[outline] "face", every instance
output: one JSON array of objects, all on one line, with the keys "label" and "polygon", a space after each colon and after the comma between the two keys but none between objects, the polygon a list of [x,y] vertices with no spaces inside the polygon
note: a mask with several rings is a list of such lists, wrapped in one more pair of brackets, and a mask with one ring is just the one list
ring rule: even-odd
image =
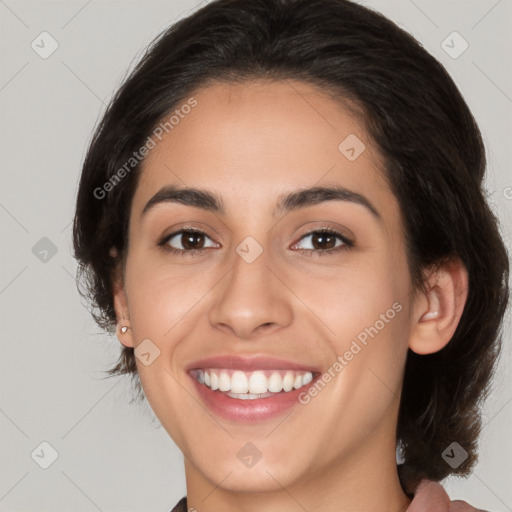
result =
[{"label": "face", "polygon": [[[227,489],[240,491],[281,489],[341,466],[362,470],[378,457],[395,467],[395,433],[400,391],[410,329],[411,288],[398,203],[382,175],[382,160],[362,127],[343,106],[308,84],[290,81],[211,85],[192,94],[197,103],[148,154],[132,203],[123,290],[115,296],[117,309],[125,308],[132,328],[122,342],[136,348],[138,372],[147,398],[159,421],[184,453],[188,475],[198,475]],[[202,194],[179,194],[183,188],[200,190]],[[312,193],[308,188],[337,189]]]}]

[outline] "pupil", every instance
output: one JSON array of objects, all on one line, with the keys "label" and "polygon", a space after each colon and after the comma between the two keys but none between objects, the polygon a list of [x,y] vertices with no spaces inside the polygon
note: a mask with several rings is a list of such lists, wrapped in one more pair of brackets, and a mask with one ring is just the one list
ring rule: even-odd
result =
[{"label": "pupil", "polygon": [[[185,249],[190,249],[190,250],[199,248],[201,247],[197,247],[196,243],[198,237],[202,237],[202,235],[198,233],[184,233],[182,237],[182,244]],[[199,244],[200,246],[203,244]]]},{"label": "pupil", "polygon": [[326,244],[330,246],[327,248],[333,248],[332,243],[335,239],[334,235],[327,233],[324,233],[316,235],[316,239],[320,242],[318,243],[314,244],[315,248],[326,248]]}]

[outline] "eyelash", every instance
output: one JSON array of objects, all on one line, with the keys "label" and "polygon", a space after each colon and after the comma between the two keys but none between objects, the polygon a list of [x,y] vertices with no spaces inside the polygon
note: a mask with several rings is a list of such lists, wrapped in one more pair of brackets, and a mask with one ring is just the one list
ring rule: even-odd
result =
[{"label": "eyelash", "polygon": [[182,256],[194,255],[195,254],[205,250],[205,248],[201,249],[183,250],[174,248],[168,245],[168,241],[177,235],[186,233],[189,234],[199,234],[209,238],[207,234],[200,230],[196,229],[183,229],[172,233],[164,237],[158,244],[164,251]]},{"label": "eyelash", "polygon": [[[316,234],[329,234],[338,237],[344,244],[334,248],[324,250],[316,249],[297,249],[297,252],[310,256],[314,253],[319,256],[331,255],[340,251],[349,250],[354,247],[354,243],[343,235],[337,231],[329,228],[322,228],[308,232],[299,239],[299,242],[309,236]],[[209,248],[194,249],[188,250],[177,249],[168,245],[168,241],[177,235],[186,233],[189,234],[199,234],[209,238],[207,234],[200,230],[196,229],[182,229],[166,236],[157,244],[166,252],[182,256],[194,255]]]},{"label": "eyelash", "polygon": [[333,229],[329,228],[320,228],[309,232],[303,235],[299,240],[300,241],[307,237],[315,234],[318,235],[322,235],[326,234],[333,235],[342,241],[342,245],[334,248],[322,250],[320,249],[297,249],[298,253],[305,254],[311,256],[313,253],[319,256],[323,256],[332,255],[341,251],[345,251],[349,250],[353,248],[355,244],[350,240],[346,237],[337,231]]}]

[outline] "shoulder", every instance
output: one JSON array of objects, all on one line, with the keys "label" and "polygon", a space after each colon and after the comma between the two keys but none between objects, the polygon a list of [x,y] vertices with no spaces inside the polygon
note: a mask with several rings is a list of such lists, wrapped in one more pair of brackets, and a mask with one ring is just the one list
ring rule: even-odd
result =
[{"label": "shoulder", "polygon": [[423,478],[417,487],[412,501],[406,512],[487,512],[473,507],[465,501],[459,500],[451,501],[448,495],[444,489],[439,483]]},{"label": "shoulder", "polygon": [[[451,501],[448,495],[442,486],[438,483],[434,481],[423,479],[417,487],[412,501],[406,512],[487,512],[473,507],[465,501],[459,500]],[[187,500],[185,495],[170,512],[187,512]]]}]

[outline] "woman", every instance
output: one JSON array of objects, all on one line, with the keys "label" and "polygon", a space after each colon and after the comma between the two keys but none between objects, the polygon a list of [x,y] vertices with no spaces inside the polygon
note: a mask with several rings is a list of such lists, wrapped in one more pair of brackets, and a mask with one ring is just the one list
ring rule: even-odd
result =
[{"label": "woman", "polygon": [[[347,0],[216,0],[174,25],[158,38],[116,94],[95,133],[82,169],[74,227],[74,251],[100,326],[117,334],[124,350],[111,374],[131,374],[141,397],[145,396],[160,422],[184,454],[188,494],[173,511],[289,510],[476,511],[465,502],[451,502],[439,482],[450,474],[468,476],[476,462],[481,400],[487,392],[500,349],[499,332],[507,301],[508,258],[495,221],[481,190],[486,161],[480,132],[464,100],[443,67],[410,36],[380,14]],[[397,442],[402,463],[396,464]]]}]

